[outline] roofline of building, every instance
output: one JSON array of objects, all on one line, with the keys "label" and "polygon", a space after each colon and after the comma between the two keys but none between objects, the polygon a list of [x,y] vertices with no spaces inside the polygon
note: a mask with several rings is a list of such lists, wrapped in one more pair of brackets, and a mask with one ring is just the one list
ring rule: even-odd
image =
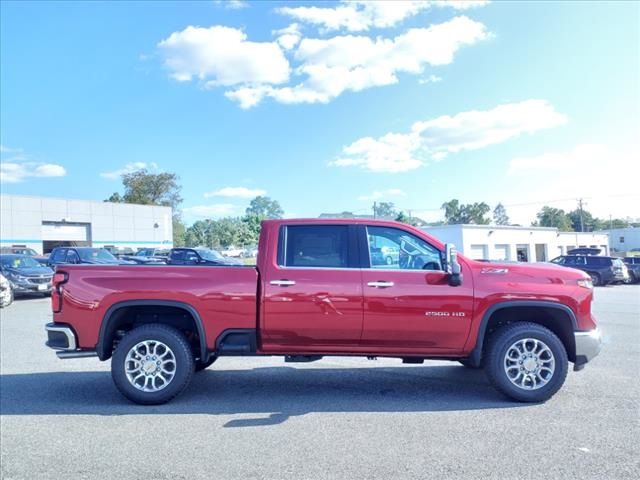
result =
[{"label": "roofline of building", "polygon": [[81,202],[96,203],[101,204],[122,205],[126,205],[148,207],[154,207],[174,209],[170,206],[158,205],[141,204],[121,202],[113,202],[96,200],[88,199],[70,198],[56,197],[49,197],[33,195],[15,194],[9,194],[1,193],[0,197],[16,197],[46,200],[76,201]]}]

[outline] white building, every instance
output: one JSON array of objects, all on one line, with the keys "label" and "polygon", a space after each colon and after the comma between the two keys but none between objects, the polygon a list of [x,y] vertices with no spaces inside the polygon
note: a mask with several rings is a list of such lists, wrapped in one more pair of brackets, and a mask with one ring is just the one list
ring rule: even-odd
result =
[{"label": "white building", "polygon": [[622,253],[628,252],[633,249],[640,249],[640,228],[636,227],[630,227],[626,228],[605,230],[597,233],[609,233],[610,243],[612,251]]},{"label": "white building", "polygon": [[171,248],[173,235],[172,226],[172,208],[166,207],[40,197],[16,195],[0,195],[0,247],[23,246],[31,248],[40,253],[49,253],[54,246],[65,245],[127,248],[158,247]]},{"label": "white building", "polygon": [[581,247],[592,247],[602,249],[601,255],[609,255],[609,239],[606,233],[599,232],[595,233],[559,232],[556,228],[485,225],[466,225],[447,225],[422,228],[428,233],[447,243],[453,243],[460,252],[471,258],[477,259],[539,262],[548,261],[574,248]]}]

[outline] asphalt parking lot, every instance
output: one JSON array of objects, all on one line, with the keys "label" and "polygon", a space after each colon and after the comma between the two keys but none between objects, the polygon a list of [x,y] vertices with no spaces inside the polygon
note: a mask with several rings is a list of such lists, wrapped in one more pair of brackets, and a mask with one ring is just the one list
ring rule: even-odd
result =
[{"label": "asphalt parking lot", "polygon": [[109,375],[109,364],[94,359],[60,360],[44,346],[43,326],[49,319],[49,299],[21,299],[1,312],[1,368],[0,387],[1,433],[1,475],[3,479],[116,478],[186,479],[203,478],[236,479],[337,479],[480,478],[637,479],[640,474],[640,390],[638,380],[640,361],[640,284],[596,289],[595,311],[606,336],[601,355],[579,373],[570,372],[564,387],[551,401],[541,405],[525,405],[509,402],[490,387],[482,371],[471,371],[451,362],[430,362],[424,365],[401,365],[400,360],[332,358],[309,364],[285,364],[281,358],[224,358],[196,377],[187,392],[166,406],[146,407],[131,404],[118,394]]}]

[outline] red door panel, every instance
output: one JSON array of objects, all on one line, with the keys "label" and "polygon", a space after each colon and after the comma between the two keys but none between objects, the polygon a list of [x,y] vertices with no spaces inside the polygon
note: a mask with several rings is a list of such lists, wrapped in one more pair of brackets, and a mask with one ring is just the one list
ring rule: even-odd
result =
[{"label": "red door panel", "polygon": [[269,271],[269,278],[264,278],[262,348],[265,352],[332,351],[348,350],[348,346],[357,345],[361,336],[363,324],[361,269],[314,269],[277,267]]},{"label": "red door panel", "polygon": [[[366,269],[362,271],[364,303],[364,324],[362,342],[363,346],[395,348],[401,351],[408,349],[423,353],[444,349],[457,351],[462,350],[471,326],[473,302],[473,291],[470,272],[463,266],[463,275],[467,278],[460,287],[448,286],[446,274],[441,272]],[[393,285],[386,287],[368,286],[381,281]]]}]

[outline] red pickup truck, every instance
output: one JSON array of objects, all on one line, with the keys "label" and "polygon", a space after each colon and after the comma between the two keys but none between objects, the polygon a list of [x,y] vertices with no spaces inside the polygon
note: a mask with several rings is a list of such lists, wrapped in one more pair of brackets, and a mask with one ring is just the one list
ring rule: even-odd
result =
[{"label": "red pickup truck", "polygon": [[206,368],[221,356],[283,355],[286,362],[309,362],[328,356],[398,357],[411,365],[430,359],[458,361],[469,368],[483,367],[495,388],[517,401],[538,402],[547,400],[559,390],[565,379],[570,361],[578,371],[600,351],[601,337],[591,310],[593,287],[587,273],[550,264],[495,263],[474,261],[457,254],[451,244],[446,245],[417,228],[391,221],[309,219],[263,221],[257,266],[140,266],[58,265],[52,296],[53,322],[46,325],[49,346],[62,358],[97,356],[101,361],[110,359],[113,382],[125,397],[140,404],[166,403],[186,388],[195,372]]}]

